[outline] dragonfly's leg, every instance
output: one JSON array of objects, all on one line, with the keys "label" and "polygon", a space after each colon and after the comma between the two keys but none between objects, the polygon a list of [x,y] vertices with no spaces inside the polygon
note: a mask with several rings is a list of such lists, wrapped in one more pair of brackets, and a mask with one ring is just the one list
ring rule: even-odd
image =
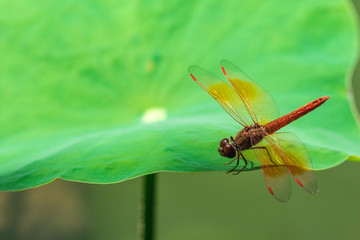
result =
[{"label": "dragonfly's leg", "polygon": [[235,173],[233,173],[233,175],[237,175],[238,174],[247,167],[248,162],[247,161],[241,152],[239,150],[238,154],[239,152],[239,156],[240,154],[243,159],[245,163],[244,167],[243,167],[238,171]]},{"label": "dragonfly's leg", "polygon": [[273,164],[277,165],[272,159],[268,149],[265,147],[251,147],[251,149],[265,149],[268,155],[270,160]]},{"label": "dragonfly's leg", "polygon": [[239,163],[239,153],[237,150],[237,157],[233,159],[230,163],[231,163],[236,160],[237,160],[236,165],[234,168],[227,172],[227,174],[232,172],[238,167]]},{"label": "dragonfly's leg", "polygon": [[233,142],[235,142],[232,136],[230,136],[230,140]]},{"label": "dragonfly's leg", "polygon": [[233,160],[227,163],[224,163],[224,165],[229,165],[233,163],[237,158],[235,157]]}]

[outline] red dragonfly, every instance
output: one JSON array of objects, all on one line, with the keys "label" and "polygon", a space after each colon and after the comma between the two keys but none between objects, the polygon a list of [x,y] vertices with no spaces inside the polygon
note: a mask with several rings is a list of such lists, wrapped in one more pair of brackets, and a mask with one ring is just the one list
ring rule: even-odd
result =
[{"label": "red dragonfly", "polygon": [[[281,117],[280,118],[279,110],[276,104],[272,98],[265,90],[252,80],[240,69],[228,61],[224,59],[221,63],[221,68],[224,74],[231,85],[216,76],[210,72],[198,66],[190,66],[189,71],[190,75],[194,81],[214,98],[234,120],[238,122],[244,128],[234,137],[226,138],[222,139],[218,150],[222,157],[233,158],[233,160],[225,164],[229,165],[235,161],[235,166],[227,173],[239,174],[248,164],[248,159],[257,159],[261,167],[268,190],[275,198],[282,202],[288,201],[291,193],[291,186],[289,172],[298,184],[309,193],[315,195],[318,191],[316,180],[310,157],[305,147],[299,138],[295,134],[287,132],[275,133],[280,129],[308,113],[321,105],[331,97],[327,96],[321,97]],[[245,163],[243,167],[237,170],[241,158]]]}]

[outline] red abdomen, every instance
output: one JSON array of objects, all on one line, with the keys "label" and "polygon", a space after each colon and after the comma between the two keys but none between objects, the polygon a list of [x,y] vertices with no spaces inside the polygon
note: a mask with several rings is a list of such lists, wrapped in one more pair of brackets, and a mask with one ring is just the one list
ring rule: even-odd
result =
[{"label": "red abdomen", "polygon": [[301,107],[296,110],[281,117],[270,122],[265,125],[265,131],[269,134],[271,134],[277,131],[290,123],[303,116],[315,109],[321,105],[327,100],[331,97],[327,96],[324,96],[317,99]]}]

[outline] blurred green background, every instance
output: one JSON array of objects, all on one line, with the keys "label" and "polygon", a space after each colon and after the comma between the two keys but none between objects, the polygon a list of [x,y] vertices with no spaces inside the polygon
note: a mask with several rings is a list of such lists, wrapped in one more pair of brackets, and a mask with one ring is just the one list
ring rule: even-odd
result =
[{"label": "blurred green background", "polygon": [[[251,171],[235,177],[223,173],[179,174],[161,173],[158,180],[157,239],[301,239],[360,239],[360,189],[356,186],[360,179],[360,165],[356,162],[346,162],[339,166],[328,170],[317,172],[318,182],[320,191],[318,196],[312,197],[298,187],[293,188],[292,198],[288,204],[280,204],[269,195],[264,186],[264,181],[260,171]],[[0,192],[0,239],[137,239],[136,229],[141,188],[141,179],[134,179],[123,183],[108,185],[93,185],[57,180],[45,186],[21,192]],[[360,82],[360,65],[359,63],[353,79],[355,96],[360,107]],[[359,11],[360,5],[359,1],[353,0]]]}]

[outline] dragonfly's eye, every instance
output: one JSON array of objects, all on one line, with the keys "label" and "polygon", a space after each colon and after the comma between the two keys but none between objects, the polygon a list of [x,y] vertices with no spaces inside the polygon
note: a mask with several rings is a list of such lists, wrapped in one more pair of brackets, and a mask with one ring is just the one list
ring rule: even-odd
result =
[{"label": "dragonfly's eye", "polygon": [[229,144],[229,139],[225,138],[223,139],[222,139],[220,143],[220,147],[224,147],[228,142]]},{"label": "dragonfly's eye", "polygon": [[231,145],[227,143],[223,148],[224,154],[224,155],[229,158],[234,158],[236,156],[236,152],[235,148]]}]

